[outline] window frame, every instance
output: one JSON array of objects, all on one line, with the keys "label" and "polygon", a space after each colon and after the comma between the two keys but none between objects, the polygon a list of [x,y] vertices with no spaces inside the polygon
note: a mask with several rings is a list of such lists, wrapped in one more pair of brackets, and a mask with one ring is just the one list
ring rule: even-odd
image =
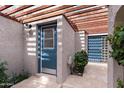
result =
[{"label": "window frame", "polygon": [[[55,45],[54,43],[56,42],[54,41],[55,39],[54,35],[55,29],[54,27],[45,27],[47,28],[42,28],[42,33],[47,31],[44,31],[44,29],[52,29],[53,38],[49,38],[45,39],[45,33],[43,37],[44,38],[43,41],[43,49],[54,49]],[[53,40],[52,44],[53,42],[53,46],[51,47],[45,47],[45,40]]]}]

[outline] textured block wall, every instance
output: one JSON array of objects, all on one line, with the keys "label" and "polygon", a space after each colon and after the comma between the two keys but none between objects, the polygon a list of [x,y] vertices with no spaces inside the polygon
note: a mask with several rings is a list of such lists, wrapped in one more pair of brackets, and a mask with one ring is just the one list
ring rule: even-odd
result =
[{"label": "textured block wall", "polygon": [[23,44],[24,46],[23,41],[23,25],[14,21],[11,20],[4,17],[0,16],[0,59],[6,60],[8,64],[8,70],[11,75],[12,72],[16,72],[18,73],[22,71],[23,67],[23,47],[24,49]]}]

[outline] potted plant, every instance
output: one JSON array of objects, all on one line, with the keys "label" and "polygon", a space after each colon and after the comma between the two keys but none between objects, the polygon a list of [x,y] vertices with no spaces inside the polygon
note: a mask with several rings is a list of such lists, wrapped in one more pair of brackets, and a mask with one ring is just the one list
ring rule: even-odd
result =
[{"label": "potted plant", "polygon": [[111,57],[112,57],[117,61],[119,65],[123,65],[124,67],[124,26],[117,26],[114,31],[113,35],[109,35],[108,37],[108,41],[109,40],[111,45],[112,51],[110,51]]},{"label": "potted plant", "polygon": [[74,59],[74,63],[73,70],[73,74],[81,75],[82,77],[84,70],[84,69],[88,62],[88,56],[86,52],[87,51],[81,50],[83,51],[80,51],[76,53],[75,52]]}]

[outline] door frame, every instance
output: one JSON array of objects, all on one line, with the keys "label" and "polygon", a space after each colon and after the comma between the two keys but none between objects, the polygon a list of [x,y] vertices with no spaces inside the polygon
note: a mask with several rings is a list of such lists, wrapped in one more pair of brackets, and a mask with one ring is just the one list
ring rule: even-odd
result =
[{"label": "door frame", "polygon": [[[42,69],[42,62],[41,59],[38,57],[38,52],[39,52],[38,48],[39,46],[38,45],[39,40],[38,40],[38,32],[40,31],[41,34],[39,35],[42,36],[42,25],[43,27],[50,27],[51,26],[51,27],[56,27],[56,34],[57,34],[57,21],[55,20],[54,21],[50,21],[50,22],[44,22],[44,23],[37,24],[37,60],[38,60],[38,66],[37,67],[38,67],[38,70],[37,71],[38,71],[38,73],[45,73],[45,72],[43,72],[43,69]],[[55,69],[56,70],[56,73],[54,74],[51,73],[52,75],[56,75],[57,76],[57,47],[56,47],[56,69]],[[42,46],[41,46],[42,44],[40,44],[40,57],[41,57],[41,48]],[[47,73],[47,74],[50,74],[50,73]],[[41,43],[41,40],[40,40]],[[49,71],[49,68],[48,68]],[[57,35],[58,36],[58,35]],[[41,38],[41,37],[40,38]],[[55,38],[55,37],[54,37]],[[57,37],[56,38],[57,38]],[[56,42],[57,42],[57,41]],[[56,45],[57,46],[57,45]]]}]

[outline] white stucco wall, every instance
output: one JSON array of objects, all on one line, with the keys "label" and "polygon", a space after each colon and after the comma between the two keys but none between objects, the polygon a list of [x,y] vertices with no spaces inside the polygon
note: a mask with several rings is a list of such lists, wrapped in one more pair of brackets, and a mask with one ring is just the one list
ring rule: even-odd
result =
[{"label": "white stucco wall", "polygon": [[68,65],[69,57],[72,56],[73,58],[75,51],[75,31],[73,29],[64,17],[62,17],[62,25],[63,23],[62,28],[62,64],[63,62],[62,67],[62,76],[63,74],[62,78],[63,76],[63,82],[65,80],[70,73],[70,70]]},{"label": "white stucco wall", "polygon": [[[124,72],[123,67],[118,65],[116,61],[114,59],[113,60],[111,56],[108,61],[108,87],[116,87],[117,85],[117,79],[119,79],[123,80],[124,78],[123,76],[124,76],[123,73],[124,75]],[[110,6],[109,7],[109,34],[112,34],[114,30],[114,28],[117,24],[121,24],[124,23],[124,20],[122,20],[123,18],[121,20],[121,15],[120,17],[116,19],[117,13],[121,6],[122,5],[112,5]],[[109,51],[111,51],[111,46],[109,45],[108,49],[109,47]]]},{"label": "white stucco wall", "polygon": [[12,72],[19,73],[21,70],[22,72],[23,66],[23,25],[19,23],[14,21],[1,16],[0,17],[0,59],[6,60],[8,64],[8,70],[9,74],[12,74]]},{"label": "white stucco wall", "polygon": [[78,51],[84,50],[87,51],[87,35],[85,31],[81,31],[79,32],[75,32],[75,49],[76,53]]},{"label": "white stucco wall", "polygon": [[29,34],[27,30],[24,30],[24,67],[26,71],[32,74],[35,74],[37,72],[37,68],[35,67],[37,67],[36,52],[36,27],[35,26],[32,28],[33,34],[32,36],[27,35]]}]

